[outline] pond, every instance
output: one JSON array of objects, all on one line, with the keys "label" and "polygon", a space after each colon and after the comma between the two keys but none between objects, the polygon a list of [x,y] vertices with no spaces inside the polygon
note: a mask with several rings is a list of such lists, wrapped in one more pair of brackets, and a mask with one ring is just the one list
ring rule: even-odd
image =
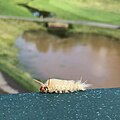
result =
[{"label": "pond", "polygon": [[50,34],[49,32],[41,31],[29,30],[31,31],[26,31],[16,39],[16,46],[21,49],[18,57],[23,69],[28,72],[35,78],[42,80],[45,80],[49,78],[70,79],[79,80],[82,74],[84,82],[87,78],[88,83],[92,84],[92,88],[103,88],[120,87],[120,42],[114,40],[114,39],[96,35],[78,33],[72,34],[66,37],[60,37],[56,35]]}]

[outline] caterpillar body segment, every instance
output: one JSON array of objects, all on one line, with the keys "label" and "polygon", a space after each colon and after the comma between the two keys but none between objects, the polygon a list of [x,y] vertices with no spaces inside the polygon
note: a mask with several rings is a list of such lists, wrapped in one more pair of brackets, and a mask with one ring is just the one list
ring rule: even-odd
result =
[{"label": "caterpillar body segment", "polygon": [[44,83],[43,83],[37,80],[34,81],[38,83],[41,85],[40,90],[40,92],[44,92],[48,93],[47,92],[52,93],[56,92],[54,93],[67,93],[77,91],[83,90],[81,91],[87,90],[85,89],[91,85],[89,84],[84,83],[86,82],[82,83],[81,81],[82,79],[76,82],[73,80],[68,80],[54,79],[49,79]]}]

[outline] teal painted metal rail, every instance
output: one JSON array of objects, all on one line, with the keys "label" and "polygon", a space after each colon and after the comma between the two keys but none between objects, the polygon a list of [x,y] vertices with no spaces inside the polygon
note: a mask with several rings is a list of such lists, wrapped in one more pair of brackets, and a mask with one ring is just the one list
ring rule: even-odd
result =
[{"label": "teal painted metal rail", "polygon": [[66,94],[51,94],[35,93],[31,93],[4,95],[0,95],[0,120],[120,120],[120,90],[119,88],[115,88],[113,89],[101,89],[89,90],[82,92],[77,92]]}]

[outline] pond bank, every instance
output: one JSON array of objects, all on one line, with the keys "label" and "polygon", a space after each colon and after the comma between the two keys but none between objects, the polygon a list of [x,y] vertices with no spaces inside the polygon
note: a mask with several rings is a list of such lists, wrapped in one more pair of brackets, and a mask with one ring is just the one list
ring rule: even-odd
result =
[{"label": "pond bank", "polygon": [[43,29],[47,29],[46,26],[46,24],[44,23],[49,22],[58,22],[58,21],[62,23],[68,23],[70,24],[74,22],[75,24],[72,25],[72,29],[68,29],[68,31],[74,32],[89,33],[94,34],[103,35],[107,37],[110,37],[120,40],[120,25],[116,25],[108,24],[93,22],[81,21],[76,21],[64,20],[60,20],[47,18],[43,19],[37,18],[29,18],[23,17],[7,16],[0,16],[1,20],[4,19],[2,20],[18,21],[22,21],[30,23],[31,22],[32,24],[32,22],[36,23],[35,22],[39,24],[40,27],[40,24]]},{"label": "pond bank", "polygon": [[13,80],[20,85],[25,89],[28,91],[37,91],[39,90],[39,86],[33,81],[31,76],[27,73],[21,70],[17,67],[17,64],[19,64],[19,61],[17,59],[17,55],[19,51],[14,45],[16,37],[24,30],[35,28],[34,29],[40,28],[40,26],[38,27],[39,26],[35,23],[32,23],[20,21],[2,20],[0,20],[0,49],[1,47],[0,56],[0,71],[2,71],[10,76]]}]

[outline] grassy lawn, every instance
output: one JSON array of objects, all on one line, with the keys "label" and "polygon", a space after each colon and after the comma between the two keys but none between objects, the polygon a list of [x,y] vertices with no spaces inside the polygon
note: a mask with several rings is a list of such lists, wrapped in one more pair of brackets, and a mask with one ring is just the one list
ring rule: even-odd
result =
[{"label": "grassy lawn", "polygon": [[49,11],[55,14],[57,18],[65,19],[80,20],[87,20],[92,21],[109,23],[114,24],[120,24],[120,11],[119,7],[120,1],[118,0],[18,0],[0,0],[0,14],[3,15],[23,16],[29,17],[33,17],[31,13],[25,8],[21,6],[18,6],[17,3],[21,3],[26,4],[31,7],[36,8],[40,10]]},{"label": "grassy lawn", "polygon": [[10,15],[15,16],[22,16],[26,17],[24,16],[31,17],[32,17],[32,14],[26,9],[22,7],[18,7],[20,6],[16,5],[16,1],[14,0],[0,0],[0,15],[3,15],[12,16]]},{"label": "grassy lawn", "polygon": [[86,20],[102,22],[116,24],[120,24],[120,11],[119,7],[120,1],[118,0],[85,0],[34,0],[28,3],[29,6],[42,10],[49,11],[53,13],[55,13],[58,18],[68,19],[79,20]]},{"label": "grassy lawn", "polygon": [[114,38],[114,40],[119,41],[120,41],[120,30],[118,29],[111,29],[105,28],[93,27],[82,25],[74,25],[74,29],[71,30],[72,32],[76,32],[89,34],[93,34],[100,35],[112,38]]}]

